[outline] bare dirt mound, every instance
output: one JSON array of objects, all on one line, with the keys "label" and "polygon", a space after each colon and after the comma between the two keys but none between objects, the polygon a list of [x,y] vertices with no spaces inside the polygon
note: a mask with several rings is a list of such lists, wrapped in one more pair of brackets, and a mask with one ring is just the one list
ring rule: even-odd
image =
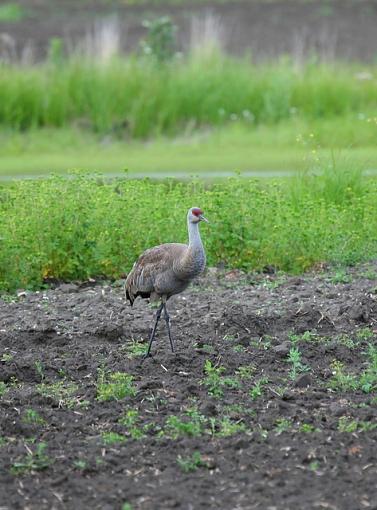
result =
[{"label": "bare dirt mound", "polygon": [[164,325],[160,325],[152,357],[141,364],[140,352],[145,351],[153,310],[140,300],[131,308],[126,304],[121,282],[114,285],[62,285],[56,289],[22,295],[16,300],[0,300],[0,501],[1,509],[210,509],[317,509],[348,510],[377,508],[377,418],[377,262],[345,271],[297,277],[244,275],[234,272],[224,274],[214,270],[185,293],[170,300],[172,326],[178,353],[171,355]]}]

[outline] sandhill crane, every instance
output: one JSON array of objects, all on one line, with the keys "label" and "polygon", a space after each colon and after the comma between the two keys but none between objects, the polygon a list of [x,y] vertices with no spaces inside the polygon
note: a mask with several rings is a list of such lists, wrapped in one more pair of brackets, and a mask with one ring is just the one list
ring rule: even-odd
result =
[{"label": "sandhill crane", "polygon": [[148,348],[145,357],[149,356],[159,320],[163,309],[172,353],[174,350],[174,345],[170,329],[170,318],[167,311],[166,302],[172,296],[181,292],[186,289],[190,282],[204,270],[206,261],[205,254],[199,231],[199,221],[209,222],[203,215],[203,211],[197,207],[192,207],[187,214],[187,221],[189,244],[167,243],[145,250],[134,264],[132,269],[127,278],[125,286],[127,298],[132,306],[137,296],[162,301],[157,311],[153,328],[150,335]]}]

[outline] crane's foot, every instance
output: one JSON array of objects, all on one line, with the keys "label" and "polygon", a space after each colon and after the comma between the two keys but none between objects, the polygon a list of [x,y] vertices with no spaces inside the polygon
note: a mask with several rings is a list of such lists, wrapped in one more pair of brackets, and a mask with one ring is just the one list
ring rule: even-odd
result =
[{"label": "crane's foot", "polygon": [[143,355],[142,354],[141,361],[141,365],[146,359],[151,358],[152,358],[152,354],[147,352]]}]

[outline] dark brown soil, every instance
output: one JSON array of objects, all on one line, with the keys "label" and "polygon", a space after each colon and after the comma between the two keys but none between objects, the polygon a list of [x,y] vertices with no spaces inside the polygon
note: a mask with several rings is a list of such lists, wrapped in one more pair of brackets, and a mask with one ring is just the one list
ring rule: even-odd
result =
[{"label": "dark brown soil", "polygon": [[[141,38],[145,37],[146,30],[142,25],[143,20],[169,15],[178,26],[179,49],[186,50],[194,36],[208,31],[220,40],[221,44],[226,51],[237,54],[251,52],[254,58],[274,58],[280,55],[290,54],[298,61],[315,53],[326,59],[338,58],[366,61],[373,61],[377,53],[377,0],[251,0],[223,2],[187,1],[156,6],[152,1],[143,5],[125,5],[123,1],[91,0],[18,0],[25,7],[26,17],[18,22],[0,22],[0,54],[30,54],[30,46],[37,58],[45,57],[52,37],[60,37],[66,40],[68,48],[72,49],[90,33],[100,30],[101,23],[115,16],[120,26],[120,45],[126,51],[138,49]],[[15,43],[9,42],[9,38],[2,38],[2,34],[7,34]]]},{"label": "dark brown soil", "polygon": [[[263,510],[320,509],[340,510],[377,509],[377,466],[376,391],[338,391],[331,386],[334,359],[344,364],[345,373],[360,374],[366,369],[368,343],[377,346],[377,262],[348,270],[294,277],[245,275],[212,270],[191,289],[169,301],[177,352],[171,355],[163,323],[159,329],[152,357],[143,363],[131,353],[147,341],[153,310],[139,299],[131,309],[126,303],[121,285],[64,284],[54,290],[21,294],[15,302],[0,300],[0,380],[4,382],[0,402],[0,509],[121,509],[126,502],[134,509],[259,509]],[[96,398],[99,371],[126,372],[133,376],[137,395],[103,402]],[[203,383],[206,359],[215,367],[224,367],[219,397],[208,395],[209,387]],[[170,417],[199,423],[200,436],[174,435]],[[311,368],[293,377],[287,358],[293,342],[302,354],[302,363]],[[132,438],[131,429],[118,421],[128,410],[139,411],[137,425],[146,437]],[[176,459],[189,457],[200,451],[202,462],[193,472],[185,472]],[[125,441],[107,444],[103,435],[106,431],[121,434]],[[339,430],[339,423],[356,424],[349,432]],[[71,388],[66,394],[53,392],[53,388]],[[46,445],[42,455],[35,454],[42,443]],[[254,386],[262,379],[260,396]]]}]

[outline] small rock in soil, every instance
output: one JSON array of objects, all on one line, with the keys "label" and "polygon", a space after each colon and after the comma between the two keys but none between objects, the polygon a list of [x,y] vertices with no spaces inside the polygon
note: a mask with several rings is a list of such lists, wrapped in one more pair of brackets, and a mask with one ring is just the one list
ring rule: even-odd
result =
[{"label": "small rock in soil", "polygon": [[298,388],[302,388],[310,386],[312,382],[311,376],[308,374],[304,374],[299,377],[296,380],[294,385]]},{"label": "small rock in soil", "polygon": [[282,357],[287,356],[289,352],[291,347],[291,343],[290,341],[286,341],[274,347],[273,346],[272,351]]}]

